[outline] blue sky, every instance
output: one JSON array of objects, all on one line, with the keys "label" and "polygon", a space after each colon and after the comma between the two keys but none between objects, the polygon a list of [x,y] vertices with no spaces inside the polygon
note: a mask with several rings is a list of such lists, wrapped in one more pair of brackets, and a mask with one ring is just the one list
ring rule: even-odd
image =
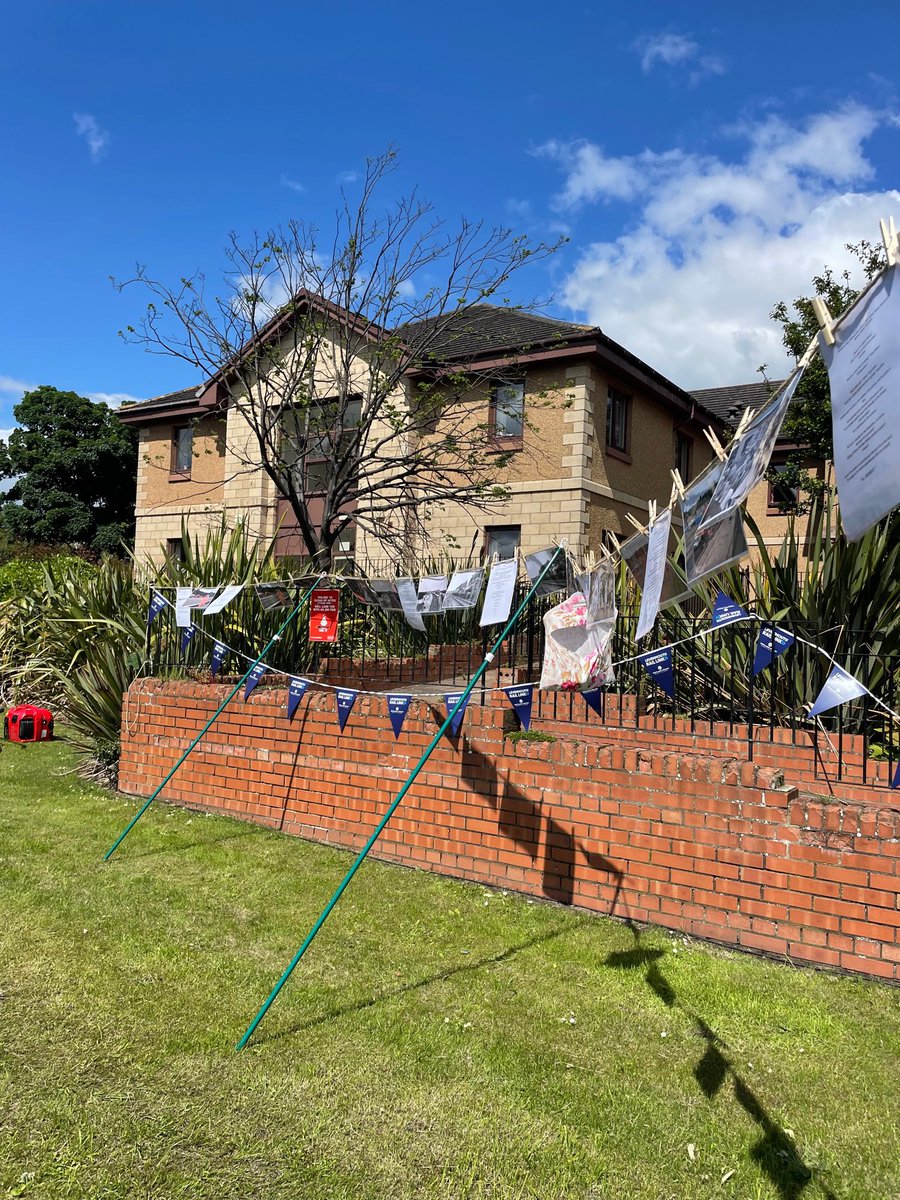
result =
[{"label": "blue sky", "polygon": [[0,305],[0,431],[12,425],[12,407],[24,387],[46,383],[96,396],[143,398],[192,383],[179,364],[123,344],[116,332],[141,312],[138,294],[114,292],[108,277],[126,277],[137,262],[169,281],[199,269],[217,274],[226,238],[299,216],[328,226],[343,184],[350,194],[365,158],[396,142],[402,159],[392,185],[400,193],[416,184],[445,217],[468,216],[511,225],[537,238],[568,232],[568,247],[521,285],[552,299],[547,310],[565,318],[591,321],[685,388],[749,381],[763,360],[777,373],[783,361],[768,313],[774,301],[798,295],[824,263],[843,264],[843,243],[877,236],[877,216],[900,212],[900,101],[895,84],[900,11],[884,2],[828,5],[674,3],[549,5],[525,0],[431,6],[411,3],[241,4],[195,0],[141,4],[34,2],[5,8],[0,232],[5,287]]}]

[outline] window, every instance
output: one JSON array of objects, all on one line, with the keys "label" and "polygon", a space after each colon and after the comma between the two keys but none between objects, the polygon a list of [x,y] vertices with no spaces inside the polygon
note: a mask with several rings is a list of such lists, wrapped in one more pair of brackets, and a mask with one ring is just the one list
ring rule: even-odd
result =
[{"label": "window", "polygon": [[[770,515],[781,514],[796,509],[799,501],[799,489],[780,482],[775,478],[768,484],[768,509]],[[788,464],[771,462],[770,469],[776,476],[788,471]]]},{"label": "window", "polygon": [[497,439],[515,439],[522,440],[524,428],[525,389],[524,382],[495,385],[491,390],[489,423],[492,436]]},{"label": "window", "polygon": [[[282,456],[288,469],[294,471],[301,465],[306,470],[302,488],[305,495],[324,494],[336,469],[335,465],[347,451],[349,442],[360,424],[362,413],[362,401],[358,398],[347,398],[341,423],[338,400],[324,400],[312,406],[306,412],[290,409],[285,410],[282,427],[283,443]],[[355,463],[350,459],[343,469],[355,473]]]},{"label": "window", "polygon": [[185,557],[183,541],[179,538],[168,538],[166,541],[166,554],[168,559],[174,562],[183,562]]},{"label": "window", "polygon": [[674,466],[685,484],[691,481],[691,462],[693,439],[676,430],[675,440]]},{"label": "window", "polygon": [[608,388],[606,439],[606,447],[623,454],[628,454],[629,450],[630,435],[629,422],[631,397],[613,388]]},{"label": "window", "polygon": [[485,532],[486,542],[486,552],[488,561],[492,560],[495,554],[502,560],[514,557],[521,541],[521,526],[496,526],[486,528]]},{"label": "window", "polygon": [[173,428],[172,445],[171,476],[181,478],[189,478],[191,474],[193,454],[193,426],[188,426]]}]

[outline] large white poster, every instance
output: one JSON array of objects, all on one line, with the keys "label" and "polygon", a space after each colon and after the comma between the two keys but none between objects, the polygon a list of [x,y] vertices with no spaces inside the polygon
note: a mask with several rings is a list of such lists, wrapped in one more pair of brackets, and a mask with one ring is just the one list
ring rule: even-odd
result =
[{"label": "large white poster", "polygon": [[636,636],[638,641],[652,631],[659,609],[663,581],[667,560],[669,535],[671,522],[671,509],[666,509],[650,527],[647,551],[647,565],[642,593]]},{"label": "large white poster", "polygon": [[768,468],[770,459],[789,406],[803,373],[802,366],[794,374],[780,393],[757,414],[731,448],[699,527],[703,530],[716,523],[720,518],[736,509],[763,478]]},{"label": "large white poster", "polygon": [[491,568],[480,618],[481,627],[506,621],[510,614],[514,592],[518,576],[518,562],[516,558],[495,563]]},{"label": "large white poster", "polygon": [[900,502],[900,316],[900,286],[897,265],[885,272],[834,330],[835,344],[829,347],[820,336],[820,350],[828,370],[831,394],[835,469],[842,525],[848,539],[855,540]]},{"label": "large white poster", "polygon": [[411,578],[405,577],[396,579],[396,588],[405,618],[411,627],[419,631],[425,632],[424,620],[417,610],[417,595],[416,586]]}]

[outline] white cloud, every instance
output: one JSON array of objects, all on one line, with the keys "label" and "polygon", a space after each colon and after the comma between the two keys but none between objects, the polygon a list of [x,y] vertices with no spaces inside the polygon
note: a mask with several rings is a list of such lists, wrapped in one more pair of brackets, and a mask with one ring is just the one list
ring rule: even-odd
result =
[{"label": "white cloud", "polygon": [[282,174],[280,180],[281,185],[288,188],[293,191],[299,193],[305,192],[306,188],[303,184]]},{"label": "white cloud", "polygon": [[13,404],[18,403],[26,391],[33,390],[36,385],[7,375],[0,375],[0,400]]},{"label": "white cloud", "polygon": [[684,35],[670,32],[644,36],[635,41],[634,48],[640,55],[642,71],[647,74],[660,64],[669,67],[690,67],[689,78],[692,83],[698,82],[704,75],[719,74],[724,73],[725,65],[722,59],[715,55],[702,53],[699,44],[691,38]]},{"label": "white cloud", "polygon": [[127,393],[118,393],[92,392],[87,394],[92,401],[105,403],[111,408],[117,408],[123,403],[135,403],[140,402],[140,398],[134,396]]},{"label": "white cloud", "polygon": [[7,429],[0,429],[0,441],[6,442],[13,431],[14,427]]},{"label": "white cloud", "polygon": [[561,300],[684,388],[751,382],[761,362],[776,376],[788,365],[776,326],[768,317],[774,303],[810,293],[811,278],[827,264],[837,269],[856,263],[844,250],[845,243],[878,238],[878,217],[900,210],[900,192],[862,188],[875,174],[864,152],[864,140],[880,125],[890,125],[889,117],[855,105],[792,125],[775,116],[728,132],[744,141],[743,155],[737,161],[677,151],[608,159],[599,147],[583,143],[543,148],[567,173],[556,203],[564,211],[607,199],[631,199],[633,222],[616,238],[587,245],[561,288]]},{"label": "white cloud", "polygon": [[104,155],[110,144],[110,135],[106,130],[102,129],[94,116],[86,113],[76,113],[72,115],[76,126],[77,135],[83,137],[87,143],[92,161],[97,162]]},{"label": "white cloud", "polygon": [[347,170],[339,173],[336,177],[336,183],[341,185],[354,183],[358,181],[360,177],[360,172],[353,170]]}]

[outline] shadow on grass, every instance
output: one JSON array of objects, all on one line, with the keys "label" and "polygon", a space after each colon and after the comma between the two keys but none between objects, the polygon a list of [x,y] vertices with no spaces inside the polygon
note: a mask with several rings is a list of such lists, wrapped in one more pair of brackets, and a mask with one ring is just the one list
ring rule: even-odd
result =
[{"label": "shadow on grass", "polygon": [[[759,1129],[760,1138],[750,1149],[750,1155],[777,1189],[781,1200],[800,1200],[805,1189],[815,1176],[814,1172],[802,1159],[793,1140],[768,1111],[745,1079],[741,1076],[728,1056],[728,1047],[709,1024],[688,1006],[680,1001],[674,988],[662,973],[660,962],[665,956],[665,950],[644,948],[640,944],[640,932],[632,927],[635,944],[633,949],[610,952],[603,964],[614,969],[634,970],[646,968],[645,982],[667,1008],[679,1010],[689,1019],[698,1035],[705,1043],[705,1049],[693,1072],[699,1088],[709,1101],[713,1101],[725,1085],[730,1082],[734,1098]],[[819,1176],[816,1181],[825,1200],[838,1200]]]},{"label": "shadow on grass", "polygon": [[590,923],[591,918],[585,917],[559,926],[490,955],[445,969],[373,996],[328,1011],[284,1030],[254,1038],[255,1044],[260,1045],[278,1041],[284,1038],[368,1009],[403,995],[466,973],[472,973],[492,965],[508,961],[529,948],[543,944],[580,928]]}]

